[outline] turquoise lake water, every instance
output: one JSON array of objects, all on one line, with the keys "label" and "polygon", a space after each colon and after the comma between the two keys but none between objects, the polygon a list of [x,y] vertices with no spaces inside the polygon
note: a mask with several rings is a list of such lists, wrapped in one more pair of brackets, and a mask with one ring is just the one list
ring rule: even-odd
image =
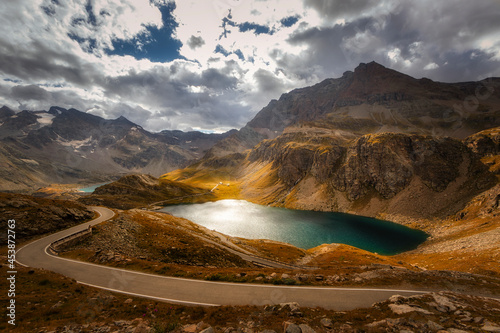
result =
[{"label": "turquoise lake water", "polygon": [[350,245],[373,252],[386,255],[391,255],[414,249],[427,238],[427,234],[423,232],[390,222],[348,214],[295,210],[257,205],[243,200],[221,200],[221,201],[198,204],[188,204],[167,206],[161,210],[177,216],[185,218],[210,229],[218,231],[231,236],[253,239],[269,239],[288,243],[304,249],[308,249],[322,244],[341,243]]},{"label": "turquoise lake water", "polygon": [[98,184],[83,188],[78,189],[78,191],[88,193],[93,193],[96,188],[110,183],[108,182],[104,183],[102,183]]}]

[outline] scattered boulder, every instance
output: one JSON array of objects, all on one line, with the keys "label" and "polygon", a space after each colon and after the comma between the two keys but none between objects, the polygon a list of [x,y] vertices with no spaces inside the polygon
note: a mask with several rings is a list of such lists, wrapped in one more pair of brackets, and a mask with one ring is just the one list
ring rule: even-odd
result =
[{"label": "scattered boulder", "polygon": [[302,332],[301,328],[297,325],[293,323],[288,322],[284,322],[283,324],[284,328],[284,332],[287,333],[302,333]]},{"label": "scattered boulder", "polygon": [[500,333],[500,325],[487,321],[486,321],[484,325],[480,328],[483,330],[487,332],[491,332]]},{"label": "scattered boulder", "polygon": [[299,326],[300,328],[302,333],[316,333],[316,331],[309,326],[305,324],[300,324]]},{"label": "scattered boulder", "polygon": [[321,325],[326,328],[328,329],[332,329],[333,327],[333,323],[331,319],[327,318],[322,318],[320,321]]},{"label": "scattered boulder", "polygon": [[425,314],[432,314],[431,312],[420,308],[404,304],[399,305],[397,304],[389,304],[389,308],[396,314],[403,314],[413,312],[419,312]]},{"label": "scattered boulder", "polygon": [[182,327],[182,332],[187,333],[196,333],[197,329],[197,325],[195,324],[189,324]]}]

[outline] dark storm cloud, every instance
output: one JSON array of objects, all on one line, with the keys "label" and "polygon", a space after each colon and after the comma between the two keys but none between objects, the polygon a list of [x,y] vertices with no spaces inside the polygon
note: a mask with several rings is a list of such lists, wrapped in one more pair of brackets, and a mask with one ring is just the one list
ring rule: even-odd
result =
[{"label": "dark storm cloud", "polygon": [[219,70],[214,68],[210,68],[202,72],[201,79],[198,84],[206,87],[210,89],[220,90],[231,89],[235,88],[238,80],[234,77],[227,75],[223,73]]},{"label": "dark storm cloud", "polygon": [[63,89],[55,91],[51,91],[37,85],[20,85],[9,87],[0,84],[0,96],[11,100],[10,105],[16,105],[17,108],[23,110],[42,110],[54,105],[63,105],[81,110],[85,110],[92,101],[88,100],[83,100],[81,96],[71,89]]},{"label": "dark storm cloud", "polygon": [[446,53],[443,57],[446,61],[440,65],[437,69],[433,70],[434,77],[449,82],[455,82],[475,80],[480,80],[489,77],[498,76],[498,69],[500,65],[500,62],[492,60],[492,55],[479,50],[472,50],[462,53]]},{"label": "dark storm cloud", "polygon": [[204,45],[205,43],[205,42],[202,37],[191,36],[188,41],[187,43],[188,45],[191,49],[195,49]]},{"label": "dark storm cloud", "polygon": [[[229,74],[238,70],[238,66],[229,60],[224,68],[216,69],[212,68],[197,73],[186,67],[186,63],[179,62],[168,66],[157,66],[149,70],[140,72],[131,71],[124,75],[115,77],[108,77],[102,85],[107,97],[114,99],[126,96],[126,101],[116,105],[110,105],[106,111],[106,115],[117,117],[121,111],[128,119],[148,126],[151,130],[171,129],[172,124],[178,124],[178,129],[190,129],[196,124],[206,128],[229,127],[237,127],[249,120],[248,108],[237,104],[240,94],[236,89],[238,79]],[[149,105],[152,109],[162,111],[146,114],[145,109],[135,106],[126,107],[127,100],[144,105]],[[94,109],[92,113],[100,115],[103,110]],[[134,115],[135,110],[138,115]]]},{"label": "dark storm cloud", "polygon": [[17,100],[23,100],[21,101],[31,100],[46,101],[50,99],[50,93],[44,89],[38,86],[34,85],[20,86],[11,87],[11,96]]},{"label": "dark storm cloud", "polygon": [[[296,55],[278,52],[276,54],[276,60],[281,67],[301,78],[306,78],[312,74],[322,77],[328,72],[328,76],[339,76],[350,66],[349,60],[341,46],[344,36],[354,34],[356,31],[349,26],[343,26],[337,25],[333,27],[320,29],[316,27],[291,35],[287,42],[293,45],[307,45],[309,50],[301,54]],[[312,65],[316,65],[316,68]]]},{"label": "dark storm cloud", "polygon": [[304,3],[306,7],[311,7],[315,9],[322,15],[328,17],[332,19],[340,18],[344,18],[345,16],[356,15],[373,6],[377,5],[378,1],[374,0],[352,0],[348,1],[338,0],[305,0]]},{"label": "dark storm cloud", "polygon": [[53,50],[47,47],[42,43],[34,40],[28,47],[22,48],[12,45],[0,39],[0,72],[10,76],[16,77],[25,80],[62,80],[80,85],[86,85],[92,83],[92,75],[94,75],[94,67],[83,64],[77,55]]},{"label": "dark storm cloud", "polygon": [[260,69],[255,72],[254,77],[257,83],[258,90],[263,94],[274,95],[278,94],[283,91],[284,86],[281,80],[280,80],[272,73],[264,69]]},{"label": "dark storm cloud", "polygon": [[173,108],[177,108],[184,107],[189,101],[189,94],[186,90],[186,84],[171,79],[171,73],[163,68],[155,68],[151,70],[142,72],[131,71],[125,75],[114,77],[107,77],[102,86],[107,97],[112,98],[118,98],[122,96],[126,96],[128,100],[133,100],[139,103],[147,103],[151,105],[156,105],[164,107],[169,106]]},{"label": "dark storm cloud", "polygon": [[[397,6],[390,7],[382,2],[358,1],[349,4],[349,9],[343,3],[332,1],[319,1],[307,0],[306,3],[317,10],[324,18],[341,18],[343,13],[347,15],[358,13],[358,17],[340,24],[329,27],[314,27],[292,34],[287,41],[293,45],[306,45],[309,50],[299,55],[278,51],[274,55],[280,66],[298,74],[303,73],[327,73],[318,77],[337,76],[344,71],[356,67],[359,63],[374,60],[386,66],[416,77],[429,77],[435,80],[446,81],[462,81],[481,78],[499,70],[498,53],[478,49],[478,40],[489,38],[498,43],[498,38],[500,31],[500,4],[493,7],[489,1],[475,3],[465,2],[455,6],[447,6],[443,3],[401,1]],[[312,72],[310,64],[320,67]]]},{"label": "dark storm cloud", "polygon": [[195,106],[205,97],[205,93],[200,93],[192,92],[190,87],[198,87],[199,90],[207,93],[234,89],[238,81],[235,77],[226,74],[221,70],[212,68],[204,71],[198,74],[186,68],[180,64],[175,64],[168,67],[158,66],[150,70],[141,72],[131,71],[125,75],[117,77],[108,77],[103,85],[107,95],[122,96],[126,96],[137,101],[154,102],[162,106],[169,106],[175,108],[183,108],[191,106]]}]

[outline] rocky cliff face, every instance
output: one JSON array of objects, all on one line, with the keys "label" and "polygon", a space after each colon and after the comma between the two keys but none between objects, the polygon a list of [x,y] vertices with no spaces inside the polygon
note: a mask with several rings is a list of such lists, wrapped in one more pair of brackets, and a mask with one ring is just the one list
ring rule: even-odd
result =
[{"label": "rocky cliff face", "polygon": [[[334,188],[347,193],[349,199],[354,200],[358,199],[367,193],[372,188],[385,199],[389,199],[393,197],[407,186],[413,177],[418,177],[427,187],[436,192],[442,192],[454,180],[459,176],[459,168],[465,158],[470,160],[471,154],[460,141],[448,138],[439,139],[415,135],[393,134],[382,134],[378,135],[366,135],[355,141],[348,149],[341,166],[334,176],[332,181]],[[468,171],[473,173],[482,172],[486,169],[481,169],[480,164],[474,163]]]},{"label": "rocky cliff face", "polygon": [[500,127],[497,127],[479,132],[468,137],[465,141],[468,146],[476,153],[480,156],[483,157],[490,155],[500,155]]},{"label": "rocky cliff face", "polygon": [[[316,131],[316,136],[294,133],[286,133],[275,139],[263,141],[249,153],[246,167],[242,169],[243,194],[260,203],[297,208],[324,210],[356,211],[374,216],[383,213],[398,213],[415,216],[422,214],[427,217],[438,214],[452,214],[461,209],[467,200],[494,185],[496,181],[494,176],[472,151],[460,140],[449,138],[438,138],[427,136],[388,133],[376,134],[369,134],[353,140],[343,140],[330,135],[318,136]],[[264,178],[272,185],[265,188],[259,187]]]}]

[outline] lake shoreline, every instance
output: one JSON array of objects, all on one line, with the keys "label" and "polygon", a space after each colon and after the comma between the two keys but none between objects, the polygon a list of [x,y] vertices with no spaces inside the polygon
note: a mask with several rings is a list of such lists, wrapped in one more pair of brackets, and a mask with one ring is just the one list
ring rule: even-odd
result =
[{"label": "lake shoreline", "polygon": [[234,237],[240,237],[252,239],[268,239],[293,245],[306,250],[324,244],[340,243],[357,247],[371,252],[389,255],[394,255],[415,249],[427,239],[429,235],[423,231],[409,228],[400,224],[373,218],[343,213],[309,211],[263,206],[242,200],[233,200],[229,199],[203,203],[174,205],[164,207],[160,211],[167,212],[176,216],[185,218],[203,226]]}]

